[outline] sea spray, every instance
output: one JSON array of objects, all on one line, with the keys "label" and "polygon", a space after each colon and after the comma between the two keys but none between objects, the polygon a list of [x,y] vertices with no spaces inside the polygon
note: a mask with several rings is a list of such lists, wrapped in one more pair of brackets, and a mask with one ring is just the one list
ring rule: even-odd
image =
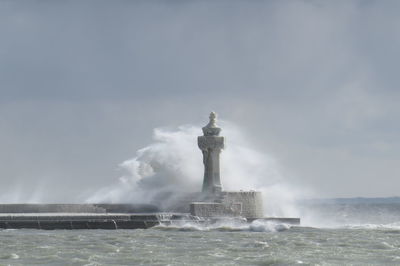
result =
[{"label": "sea spray", "polygon": [[[201,133],[201,126],[183,125],[174,130],[163,128],[155,128],[153,134],[153,143],[137,151],[136,157],[120,164],[120,168],[124,170],[126,174],[119,178],[116,184],[103,188],[89,198],[86,202],[103,202],[120,203],[124,202],[147,203],[152,203],[156,202],[164,207],[174,203],[177,198],[186,193],[200,191],[203,179],[203,165],[200,151],[197,147],[197,138]],[[221,181],[224,190],[257,190],[263,192],[265,210],[265,214],[271,216],[296,216],[296,209],[294,205],[294,193],[284,182],[276,163],[270,156],[255,149],[237,126],[225,121],[221,121],[223,133],[227,140],[225,149],[221,155]]]},{"label": "sea spray", "polygon": [[199,173],[202,173],[201,154],[196,150],[196,140],[195,135],[199,128],[188,125],[181,126],[176,130],[172,130],[160,128],[154,129],[153,136],[154,142],[146,147],[138,150],[135,157],[120,164],[120,168],[125,171],[126,174],[119,178],[117,183],[108,187],[103,188],[87,200],[87,202],[109,202],[113,203],[130,202],[150,203],[156,200],[164,199],[164,205],[172,197],[183,193],[194,192],[201,186],[202,179]]},{"label": "sea spray", "polygon": [[239,231],[260,232],[279,232],[287,230],[291,228],[291,224],[279,223],[262,220],[255,220],[250,223],[244,220],[239,219],[225,218],[225,219],[216,221],[211,223],[204,222],[188,221],[175,221],[171,223],[162,223],[152,228],[158,230],[185,231],[210,231],[233,232]]}]

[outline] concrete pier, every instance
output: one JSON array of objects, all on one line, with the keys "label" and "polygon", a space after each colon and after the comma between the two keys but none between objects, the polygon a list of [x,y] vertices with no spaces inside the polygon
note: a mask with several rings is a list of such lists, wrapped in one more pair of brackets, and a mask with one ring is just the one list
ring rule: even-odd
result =
[{"label": "concrete pier", "polygon": [[195,221],[196,219],[185,214],[163,213],[138,213],[134,214],[114,213],[107,214],[83,213],[24,213],[16,214],[2,213],[0,216],[0,228],[5,229],[41,229],[45,230],[64,229],[146,229],[162,223],[165,224],[169,224],[174,221]]},{"label": "concrete pier", "polygon": [[0,213],[151,213],[160,212],[160,209],[156,206],[149,204],[0,204]]},{"label": "concrete pier", "polygon": [[[33,229],[52,230],[61,229],[65,230],[80,229],[107,229],[111,230],[118,229],[145,229],[161,224],[168,225],[176,223],[188,222],[202,224],[211,224],[228,218],[226,216],[220,217],[215,216],[211,217],[199,217],[184,213],[160,212],[130,212],[141,208],[149,209],[152,205],[110,204],[17,204],[0,204],[0,229]],[[296,218],[248,218],[246,222],[251,222],[255,220],[272,221],[270,222],[293,224],[295,225],[300,223],[300,219]],[[84,210],[90,210],[95,205],[95,212],[84,212]],[[22,210],[28,210],[36,212],[22,212]],[[58,212],[62,209],[65,212]],[[109,210],[104,213],[104,209]],[[53,212],[44,212],[49,210]]]},{"label": "concrete pier", "polygon": [[[5,214],[0,214],[0,229],[30,229],[53,230],[60,229],[64,230],[87,229],[106,229],[110,230],[121,229],[146,229],[160,224],[169,225],[176,223],[188,222],[200,224],[211,224],[222,220],[226,220],[227,217],[215,217],[208,219],[202,219],[186,214],[162,213],[148,214],[150,213],[122,214],[93,214],[71,213],[45,213],[39,214],[35,213],[13,214]],[[256,220],[258,220],[297,225],[301,222],[299,218],[261,218]],[[248,219],[247,222],[251,222],[257,219]]]}]

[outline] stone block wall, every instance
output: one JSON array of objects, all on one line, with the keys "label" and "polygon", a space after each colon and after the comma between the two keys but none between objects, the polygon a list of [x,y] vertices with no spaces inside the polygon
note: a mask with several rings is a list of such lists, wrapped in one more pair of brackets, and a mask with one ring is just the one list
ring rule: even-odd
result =
[{"label": "stone block wall", "polygon": [[262,196],[261,192],[251,191],[245,191],[233,192],[225,191],[220,193],[218,200],[218,202],[202,201],[204,202],[192,202],[190,205],[190,211],[191,215],[202,217],[239,217],[239,216],[251,219],[259,218],[263,218],[263,209]]},{"label": "stone block wall", "polygon": [[240,203],[226,204],[210,202],[194,202],[190,204],[190,214],[194,216],[203,217],[238,217],[241,215],[242,209],[242,204]]},{"label": "stone block wall", "polygon": [[263,213],[263,208],[262,193],[255,191],[241,191],[237,192],[225,191],[222,194],[222,203],[228,205],[236,203],[241,203],[242,209],[241,216],[247,218],[262,218],[264,214]]}]

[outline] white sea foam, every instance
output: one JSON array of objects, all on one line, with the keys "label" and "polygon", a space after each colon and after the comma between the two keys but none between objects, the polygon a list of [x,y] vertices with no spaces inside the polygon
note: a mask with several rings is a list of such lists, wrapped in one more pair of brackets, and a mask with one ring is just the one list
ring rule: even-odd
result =
[{"label": "white sea foam", "polygon": [[291,228],[291,225],[282,223],[278,223],[269,221],[256,220],[250,223],[236,219],[231,220],[229,219],[225,219],[223,220],[211,223],[203,223],[187,221],[175,221],[171,224],[163,224],[163,223],[153,228],[164,230],[192,231],[240,231],[263,232],[278,232],[287,230]]},{"label": "white sea foam", "polygon": [[[137,151],[136,157],[119,164],[126,173],[115,184],[100,190],[89,198],[86,202],[110,202],[114,203],[125,202],[133,202],[150,203],[156,200],[167,206],[172,197],[183,193],[199,191],[202,185],[203,173],[202,155],[197,146],[197,136],[202,134],[201,126],[185,125],[174,130],[162,128],[155,128],[153,135],[153,143]],[[265,212],[270,216],[297,216],[296,209],[294,205],[295,192],[284,181],[273,158],[262,152],[252,147],[248,140],[236,126],[228,122],[221,121],[221,127],[223,128],[222,135],[226,137],[226,147],[221,156],[221,177],[224,190],[256,190],[263,191]]]},{"label": "white sea foam", "polygon": [[386,230],[384,229],[395,230],[400,230],[400,222],[394,222],[396,223],[380,224],[373,224],[369,223],[361,224],[348,224],[343,226],[344,228],[355,229],[381,229]]}]

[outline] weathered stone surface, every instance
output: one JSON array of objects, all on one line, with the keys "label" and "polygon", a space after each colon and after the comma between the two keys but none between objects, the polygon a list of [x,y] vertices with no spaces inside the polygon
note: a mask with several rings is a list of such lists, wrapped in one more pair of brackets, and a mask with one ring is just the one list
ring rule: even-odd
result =
[{"label": "weathered stone surface", "polygon": [[78,213],[22,213],[18,214],[14,213],[2,213],[0,216],[0,228],[7,229],[41,229],[45,230],[66,229],[130,229],[147,228],[152,227],[161,223],[168,224],[178,221],[193,221],[197,223],[198,219],[188,214],[180,213],[145,213],[129,214],[131,213],[115,214],[109,213],[105,214],[87,213],[88,214]]},{"label": "weathered stone surface", "polygon": [[220,176],[220,171],[219,156],[221,151],[224,147],[224,137],[218,136],[221,130],[216,124],[216,115],[213,111],[210,115],[210,122],[202,129],[204,136],[198,136],[198,145],[201,150],[203,154],[204,174],[203,187],[202,191],[206,194],[212,195],[217,194],[222,190]]},{"label": "weathered stone surface", "polygon": [[222,203],[228,205],[236,203],[241,203],[242,209],[241,216],[247,218],[261,218],[264,216],[263,209],[262,193],[255,191],[241,191],[237,192],[229,191],[225,191],[221,193]]},{"label": "weathered stone surface", "polygon": [[246,218],[252,219],[263,218],[263,211],[262,196],[261,192],[251,191],[244,191],[236,192],[222,191],[219,196],[221,198],[215,200],[214,202],[192,202],[190,205],[190,214],[195,216],[204,217],[225,217],[240,216]]},{"label": "weathered stone surface", "polygon": [[190,211],[191,215],[201,217],[238,217],[241,215],[242,211],[242,204],[240,203],[224,204],[220,203],[206,202],[194,202],[190,204]]}]

